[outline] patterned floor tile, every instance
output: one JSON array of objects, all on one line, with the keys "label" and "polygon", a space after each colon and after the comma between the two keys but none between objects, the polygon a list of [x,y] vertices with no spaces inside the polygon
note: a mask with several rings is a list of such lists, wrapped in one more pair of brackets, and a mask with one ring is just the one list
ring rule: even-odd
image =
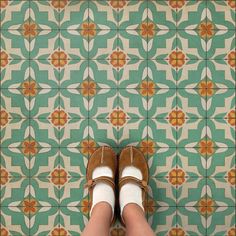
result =
[{"label": "patterned floor tile", "polygon": [[0,156],[1,160],[0,165],[1,163],[1,171],[3,171],[3,176],[10,177],[29,177],[30,175],[30,155],[26,147],[29,142],[28,143],[26,139],[25,141],[21,147],[17,147],[11,148],[12,147],[5,148],[1,148]]},{"label": "patterned floor tile", "polygon": [[58,116],[58,111],[52,113],[50,118],[46,119],[30,119],[30,128],[29,139],[28,137],[30,148],[28,152],[31,153],[35,154],[35,147],[56,147],[54,148],[59,147],[60,141],[60,131],[58,127],[61,123],[62,122],[59,116],[59,119]]},{"label": "patterned floor tile", "polygon": [[186,59],[195,60],[204,60],[206,57],[208,51],[207,50],[207,46],[208,41],[204,39],[201,35],[201,31],[198,29],[181,29],[177,31],[176,40],[176,49],[177,47],[180,53],[181,51]]},{"label": "patterned floor tile", "polygon": [[59,228],[60,224],[60,218],[59,216],[60,212],[60,208],[56,207],[53,207],[46,206],[38,208],[36,206],[35,208],[36,211],[34,213],[32,208],[30,215],[30,220],[29,235],[33,235],[36,234],[41,236],[46,235],[51,235],[55,234],[59,232],[60,234]]},{"label": "patterned floor tile", "polygon": [[46,64],[51,64],[55,67],[58,67],[57,62],[58,58],[60,58],[62,64],[62,59],[67,56],[66,55],[63,49],[61,44],[61,40],[59,32],[60,31],[55,29],[51,30],[51,29],[46,30],[42,29],[38,29],[30,35],[30,41],[29,48],[30,46],[29,58],[32,59],[41,61],[41,63]]},{"label": "patterned floor tile", "polygon": [[232,56],[235,52],[231,51],[227,54],[223,53],[223,57],[217,60],[207,60],[207,82],[204,87],[207,85],[213,89],[220,88],[234,88],[236,79],[235,70]]},{"label": "patterned floor tile", "polygon": [[235,135],[236,137],[235,130],[235,123],[234,125],[235,119],[233,118],[232,120],[231,115],[235,113],[233,109],[229,114],[228,113],[226,118],[222,119],[208,119],[207,122],[207,128],[208,126],[207,133],[207,140],[211,147],[226,147],[224,146],[231,147],[235,147],[235,141],[236,143]]},{"label": "patterned floor tile", "polygon": [[[205,152],[203,147],[193,147],[191,148],[178,148],[177,153],[177,164],[179,168],[181,168],[185,175],[191,178],[204,177],[206,176],[207,172],[206,168],[209,162],[207,158],[208,153]],[[210,154],[209,157],[210,159]]]},{"label": "patterned floor tile", "polygon": [[233,177],[234,172],[234,168],[236,163],[235,154],[235,149],[233,148],[228,148],[218,147],[220,148],[215,147],[211,147],[209,151],[209,152],[206,153],[207,161],[207,167],[206,171],[208,176],[217,177],[229,177],[228,181],[233,183],[230,178],[231,174]]},{"label": "patterned floor tile", "polygon": [[[157,119],[161,119],[168,118],[170,119],[171,113],[172,113],[177,105],[177,97],[176,90],[174,89],[169,88],[165,89],[164,88],[159,89],[153,88],[155,89],[149,89],[147,94],[146,95],[148,98],[148,102],[147,106],[148,108],[148,117],[152,119],[154,118]],[[140,89],[140,91],[142,95],[145,91],[144,89]],[[150,85],[151,81],[151,80],[147,81]],[[170,120],[168,121],[171,122]]]},{"label": "patterned floor tile", "polygon": [[[149,60],[148,63],[148,76],[149,86],[146,87],[152,89],[153,87],[159,89],[176,89],[176,81],[177,77],[176,70],[174,70],[171,64],[168,60],[163,60],[159,59],[161,60]],[[145,84],[141,85],[140,87],[144,87]]]},{"label": "patterned floor tile", "polygon": [[[231,110],[235,110],[236,101],[235,100],[235,96],[236,94],[234,89],[213,89],[212,92],[212,94],[207,94],[207,117],[212,118],[225,118],[227,115]],[[224,106],[223,104],[224,102]]]},{"label": "patterned floor tile", "polygon": [[207,17],[207,22],[214,22],[218,28],[218,29],[222,30],[226,28],[227,29],[234,29],[235,27],[235,23],[236,15],[234,11],[234,7],[231,1],[227,2],[229,3],[218,1],[210,1],[206,3]]},{"label": "patterned floor tile", "polygon": [[78,177],[84,177],[86,174],[86,168],[89,156],[88,149],[88,147],[86,146],[82,146],[82,143],[85,141],[81,141],[80,146],[81,147],[74,148],[68,147],[64,148],[60,148],[60,155],[58,159],[58,161],[59,163],[54,162],[55,164],[54,166],[58,165],[65,170],[68,174],[68,176],[80,178]]},{"label": "patterned floor tile", "polygon": [[176,200],[177,194],[177,190],[175,187],[175,176],[174,178],[167,176],[168,177],[158,178],[151,178],[149,183],[150,187],[149,195],[155,200],[155,206],[159,206],[163,207],[165,206],[169,206],[171,207],[176,206],[177,202],[177,198]]},{"label": "patterned floor tile", "polygon": [[141,29],[137,28],[133,29],[125,29],[127,30],[120,29],[119,31],[118,38],[118,42],[117,46],[121,49],[127,54],[127,58],[132,60],[139,59],[147,59],[148,57],[148,40],[146,35],[142,35],[144,34]]},{"label": "patterned floor tile", "polygon": [[211,80],[209,80],[209,85],[207,82],[207,75],[209,74],[210,79],[214,80],[213,79],[207,71],[206,67],[206,63],[210,62],[211,61],[202,60],[198,60],[193,58],[193,59],[188,60],[178,60],[178,62],[180,61],[182,66],[182,67],[177,69],[176,74],[176,86],[180,89],[194,89],[198,90],[198,93],[204,95],[202,96],[206,96],[207,90],[207,86],[208,84],[211,89],[211,83],[210,85]]},{"label": "patterned floor tile", "polygon": [[173,0],[172,7],[177,10],[176,23],[177,28],[180,29],[188,29],[192,30],[197,29],[201,29],[201,23],[205,24],[204,23],[206,22],[207,10],[207,6],[206,1],[188,0],[187,1],[179,3],[175,3]]},{"label": "patterned floor tile", "polygon": [[[148,133],[147,124],[147,120],[145,119],[135,119],[130,118],[132,119],[126,119],[126,123],[122,127],[118,125],[117,130],[118,128],[118,134],[117,136],[119,148],[126,147],[124,146],[131,145],[136,146],[141,148],[142,146],[142,142],[146,142],[147,141]],[[137,129],[137,124],[139,127],[139,129]]]},{"label": "patterned floor tile", "polygon": [[124,6],[121,6],[122,4],[118,7],[122,9],[118,14],[118,21],[119,29],[133,30],[136,29],[142,29],[142,23],[148,21],[148,7],[147,9],[148,4],[147,1],[129,0],[128,0],[125,6],[123,3]]},{"label": "patterned floor tile", "polygon": [[30,118],[39,119],[53,119],[53,112],[59,107],[60,103],[60,101],[59,90],[50,88],[46,89],[42,89],[38,88],[40,89],[35,89],[35,93],[29,96],[29,106],[28,110],[30,117]]},{"label": "patterned floor tile", "polygon": [[120,119],[118,116],[120,112],[116,110],[110,116],[110,118],[106,119],[89,119],[89,129],[88,134],[89,144],[90,146],[92,142],[95,147],[106,145],[113,147],[116,147],[118,143],[118,129],[119,125],[123,125],[124,124],[123,119],[125,118],[122,118],[123,112]]},{"label": "patterned floor tile", "polygon": [[212,235],[210,234],[219,235],[229,235],[234,233],[235,231],[235,209],[234,207],[230,207],[224,206],[225,207],[220,207],[215,210],[212,215],[207,218],[207,235]]},{"label": "patterned floor tile", "polygon": [[30,235],[29,232],[29,225],[30,225],[29,221],[30,214],[28,210],[26,210],[29,207],[25,207],[26,213],[25,211],[24,213],[24,208],[20,208],[12,206],[8,206],[10,207],[1,207],[0,212],[1,210],[1,232],[2,234],[11,235]]},{"label": "patterned floor tile", "polygon": [[236,198],[235,185],[235,178],[234,176],[235,172],[235,168],[230,170],[228,174],[225,178],[221,177],[216,178],[212,177],[207,178],[207,186],[206,184],[207,190],[207,195],[214,200],[214,202],[215,206],[219,207],[223,207],[225,206],[230,207],[234,207],[235,205]]},{"label": "patterned floor tile", "polygon": [[[168,147],[164,148],[165,147],[152,147],[149,142],[145,147],[149,149],[147,151],[148,159],[148,163],[149,167],[150,175],[151,176],[155,178],[163,178],[168,176],[168,172],[169,174],[173,168],[174,170],[177,166],[177,163],[176,148],[172,148]],[[142,147],[141,150],[143,151]],[[153,151],[150,150],[154,149],[153,150]]]},{"label": "patterned floor tile", "polygon": [[[145,204],[146,216],[156,235],[221,236],[235,236],[235,204],[236,126],[235,122],[236,104],[235,94],[236,66],[235,60],[236,36],[235,30],[236,22],[235,0],[180,0],[52,0],[48,1],[36,0],[0,0],[0,184],[1,188],[0,209],[0,235],[42,236],[47,235],[80,235],[88,221],[90,201],[87,189],[84,189],[87,163],[92,154],[99,146],[106,145],[112,146],[117,154],[127,145],[134,145],[143,152],[148,163],[150,179],[149,190]],[[110,235],[125,235],[125,229],[118,221],[110,230]]]},{"label": "patterned floor tile", "polygon": [[[172,122],[175,122],[175,117],[173,120],[170,116],[170,119],[166,118],[167,119],[162,118],[158,119],[149,119],[148,122],[148,138],[155,141],[157,147],[165,148],[169,147],[171,148],[176,147],[177,143],[177,133],[176,129],[174,125],[172,127]],[[158,128],[158,134],[156,131]]]},{"label": "patterned floor tile", "polygon": [[[62,120],[65,118],[64,122],[67,124],[71,123],[75,123],[75,120],[88,118],[89,114],[90,106],[90,101],[88,100],[92,99],[86,92],[87,90],[83,88],[76,89],[70,88],[72,89],[60,89],[59,95],[59,99],[58,103],[59,109],[57,107],[53,108],[55,109],[52,114],[56,111],[59,111],[59,119]],[[62,121],[61,126],[63,126],[63,122]],[[97,91],[95,90],[94,95]],[[71,119],[74,120],[74,121],[71,121]]]},{"label": "patterned floor tile", "polygon": [[60,17],[60,13],[58,5],[59,1],[39,1],[35,0],[37,1],[30,1],[30,23],[35,22],[43,29],[59,29],[60,24],[59,23]]},{"label": "patterned floor tile", "polygon": [[190,236],[204,235],[208,235],[207,232],[207,222],[206,218],[208,213],[211,214],[212,207],[207,208],[206,202],[205,199],[202,199],[198,206],[194,207],[190,206],[191,207],[185,206],[187,207],[177,207],[176,218],[177,216],[176,225],[178,226],[178,230],[176,230],[179,234],[179,232],[183,234],[183,233]]},{"label": "patterned floor tile", "polygon": [[[2,125],[0,130],[1,132],[1,147],[6,148],[16,148],[27,147],[27,142],[29,139],[30,135],[30,131],[29,127],[30,121],[29,119],[24,119],[14,118],[12,119],[7,117],[9,117],[7,112],[3,110],[1,113],[2,114],[1,121],[6,125]],[[28,153],[28,151],[25,152]]]},{"label": "patterned floor tile", "polygon": [[25,205],[28,200],[29,200],[31,196],[30,191],[30,186],[29,188],[30,183],[30,179],[25,177],[13,177],[7,176],[7,174],[3,175],[5,176],[1,176],[1,178],[3,182],[3,184],[1,184],[1,207],[6,207],[10,206],[13,207],[17,207],[19,208]]},{"label": "patterned floor tile", "polygon": [[40,207],[44,207],[47,206],[52,208],[53,207],[58,207],[60,203],[60,199],[64,189],[63,190],[64,177],[60,171],[62,170],[55,169],[51,172],[50,177],[34,177],[30,178],[30,193],[29,202],[31,202],[35,200],[37,202],[36,206]]},{"label": "patterned floor tile", "polygon": [[98,25],[99,29],[116,29],[118,24],[118,12],[117,14],[115,3],[113,4],[112,2],[106,1],[100,1],[94,0],[96,1],[89,2],[89,8],[90,12],[89,17],[89,23],[94,22]]},{"label": "patterned floor tile", "polygon": [[208,107],[206,106],[210,103],[207,103],[207,99],[206,95],[199,94],[199,89],[178,89],[176,93],[177,98],[176,103],[177,108],[178,106],[179,111],[180,113],[180,111],[184,113],[186,117],[186,119],[202,119],[206,117],[207,112],[207,108],[209,108],[209,105]]},{"label": "patterned floor tile", "polygon": [[66,232],[70,235],[77,236],[81,235],[82,232],[84,228],[88,221],[88,211],[87,207],[76,207],[69,206],[65,207],[60,207],[60,229],[57,231],[60,232],[60,235]]},{"label": "patterned floor tile", "polygon": [[[169,230],[174,235],[176,235],[175,227],[176,223],[176,215],[177,211],[176,207],[164,206],[162,207],[153,207],[152,212],[153,213],[150,212],[148,216],[148,221],[151,226],[153,230],[155,235],[161,236],[168,235]],[[170,232],[169,235],[171,235]]]},{"label": "patterned floor tile", "polygon": [[[202,177],[198,178],[192,177],[186,177],[183,171],[184,170],[178,169],[177,177],[173,178],[171,178],[175,180],[175,184],[177,189],[176,197],[177,199],[177,203],[178,207],[198,207],[198,206],[201,202],[202,201],[206,201],[207,199],[208,190],[206,184],[206,179]],[[191,191],[191,195],[189,194]]]},{"label": "patterned floor tile", "polygon": [[84,0],[80,1],[52,1],[55,3],[53,7],[59,10],[60,10],[59,17],[60,28],[62,29],[77,30],[83,29],[83,23],[88,23],[89,19],[89,13],[88,9],[89,5],[88,1],[82,1]]},{"label": "patterned floor tile", "polygon": [[[176,127],[177,131],[176,137],[178,145],[178,147],[190,148],[194,148],[197,147],[201,148],[206,144],[207,140],[207,134],[206,119],[185,119],[181,117],[177,119],[176,123],[177,123]],[[181,111],[179,116],[183,116],[184,112],[182,115]],[[182,123],[184,119],[184,123],[182,125]]]}]

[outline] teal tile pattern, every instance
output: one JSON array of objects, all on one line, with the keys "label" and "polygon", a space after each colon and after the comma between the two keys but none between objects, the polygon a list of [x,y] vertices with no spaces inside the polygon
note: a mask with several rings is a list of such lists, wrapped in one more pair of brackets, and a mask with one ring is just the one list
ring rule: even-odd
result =
[{"label": "teal tile pattern", "polygon": [[[87,161],[95,149],[102,145],[112,146],[117,153],[127,145],[135,145],[145,154],[150,168],[150,186],[146,204],[146,216],[156,235],[181,236],[236,236],[236,154],[236,4],[235,0],[16,0],[0,0],[0,176],[0,235],[44,236],[49,235],[80,235],[89,219],[88,208],[90,201],[87,191],[84,187]],[[111,236],[125,235],[125,229],[117,222],[111,229]]]}]

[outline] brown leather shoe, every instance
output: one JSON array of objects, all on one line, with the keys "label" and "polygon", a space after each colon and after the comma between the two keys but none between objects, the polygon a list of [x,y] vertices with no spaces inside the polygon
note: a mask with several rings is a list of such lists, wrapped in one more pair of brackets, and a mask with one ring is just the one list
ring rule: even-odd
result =
[{"label": "brown leather shoe", "polygon": [[[145,209],[145,205],[146,197],[148,190],[149,170],[146,160],[143,154],[140,150],[135,147],[131,146],[128,146],[121,151],[119,158],[119,180],[118,178],[119,184],[119,193],[122,186],[127,183],[133,183],[139,186],[142,190],[142,200],[144,209]],[[128,166],[132,166],[137,168],[141,171],[143,179],[141,180],[136,178],[136,177],[131,176],[121,177],[122,172],[126,166],[127,168]],[[120,218],[122,224],[125,225],[123,220],[121,216],[121,220]]]},{"label": "brown leather shoe", "polygon": [[[92,204],[93,198],[93,190],[95,185],[102,182],[107,184],[111,186],[114,192],[114,194],[116,194],[115,189],[115,180],[117,169],[117,158],[116,154],[113,150],[113,149],[107,146],[103,146],[94,151],[96,152],[94,152],[90,157],[87,165],[86,174],[87,183],[86,183],[85,187],[88,187],[90,200],[89,209],[90,212]],[[103,176],[97,177],[99,178],[92,179],[92,174],[95,168],[98,167],[103,167],[105,166],[109,167],[112,171],[113,175],[112,177]],[[115,222],[115,211],[114,214],[111,225]]]}]

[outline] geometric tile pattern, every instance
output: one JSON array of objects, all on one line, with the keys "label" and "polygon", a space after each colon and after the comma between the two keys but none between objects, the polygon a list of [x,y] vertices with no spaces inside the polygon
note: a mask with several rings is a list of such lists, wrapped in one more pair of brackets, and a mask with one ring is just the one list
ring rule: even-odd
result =
[{"label": "geometric tile pattern", "polygon": [[[88,213],[89,200],[87,192],[84,188],[87,161],[97,146],[110,145],[118,152],[127,145],[135,145],[145,154],[150,168],[150,187],[146,205],[148,220],[156,235],[231,236],[236,235],[236,188],[236,45],[236,0],[36,0],[0,0],[0,7],[0,138],[0,182],[1,186],[0,211],[0,235],[80,235],[89,218]],[[125,230],[118,222],[111,228],[111,235],[125,235]]]}]

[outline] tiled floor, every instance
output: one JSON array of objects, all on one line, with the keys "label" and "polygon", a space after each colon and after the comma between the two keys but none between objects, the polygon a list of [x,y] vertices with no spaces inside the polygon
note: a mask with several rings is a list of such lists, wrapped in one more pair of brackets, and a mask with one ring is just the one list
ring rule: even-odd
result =
[{"label": "tiled floor", "polygon": [[[84,189],[86,164],[89,157],[96,147],[106,144],[112,146],[118,152],[125,146],[131,144],[139,147],[145,154],[150,167],[150,188],[147,205],[147,217],[156,235],[182,236],[186,235],[201,236],[236,236],[235,217],[236,177],[235,173],[236,97],[236,50],[235,32],[236,26],[236,0],[89,0],[1,0],[1,29],[0,33],[1,45],[0,64],[1,68],[0,131],[1,136],[0,169],[1,197],[0,206],[1,235],[38,235],[80,235],[88,219],[88,194]],[[124,235],[124,230],[118,223],[111,229],[111,235]]]}]

